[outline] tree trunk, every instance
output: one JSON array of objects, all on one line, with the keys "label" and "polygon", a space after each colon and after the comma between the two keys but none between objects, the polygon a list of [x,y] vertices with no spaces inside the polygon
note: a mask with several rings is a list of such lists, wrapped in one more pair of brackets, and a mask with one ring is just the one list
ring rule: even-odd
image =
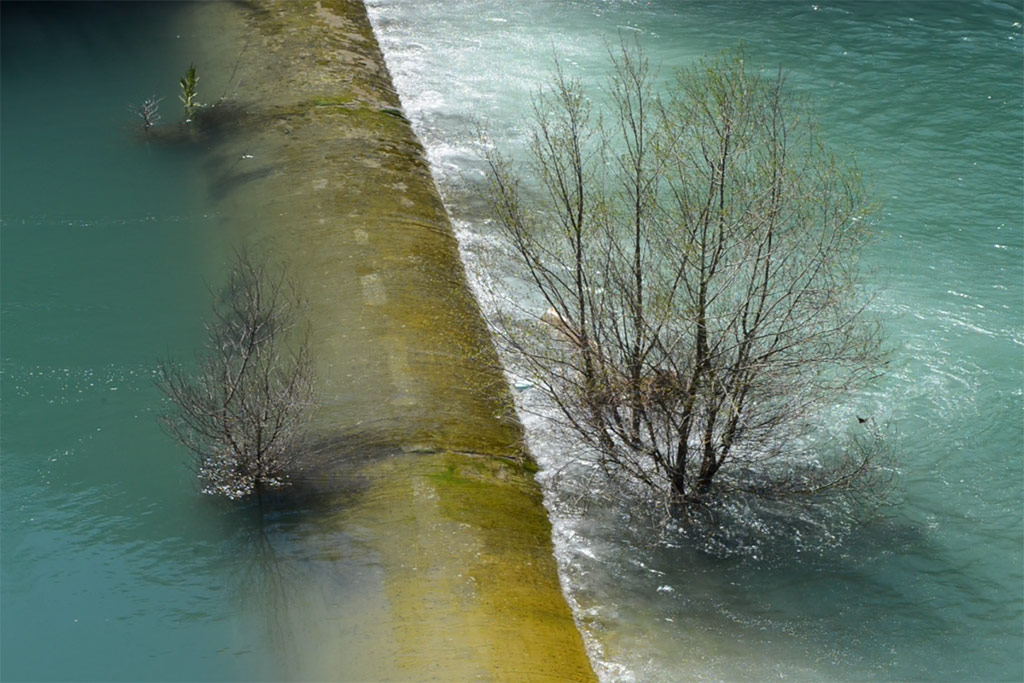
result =
[{"label": "tree trunk", "polygon": [[671,499],[674,501],[683,501],[687,498],[686,475],[685,466],[681,464],[677,464],[670,467],[668,474],[671,488]]},{"label": "tree trunk", "polygon": [[713,479],[719,469],[719,465],[712,458],[711,460],[705,459],[702,464],[701,468],[694,486],[694,493],[697,498],[705,496],[710,492]]}]

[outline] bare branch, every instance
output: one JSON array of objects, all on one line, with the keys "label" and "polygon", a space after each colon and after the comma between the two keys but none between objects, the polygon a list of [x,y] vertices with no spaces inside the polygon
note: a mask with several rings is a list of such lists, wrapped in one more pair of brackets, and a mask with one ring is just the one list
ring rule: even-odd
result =
[{"label": "bare branch", "polygon": [[255,493],[261,500],[264,490],[286,485],[302,466],[301,451],[314,393],[308,333],[296,330],[300,301],[285,273],[270,273],[266,264],[243,251],[237,254],[228,281],[215,301],[212,318],[206,325],[207,345],[191,374],[172,360],[160,364],[157,384],[174,406],[161,418],[170,434],[190,451],[202,491],[238,499]]},{"label": "bare branch", "polygon": [[[534,102],[535,129],[527,177],[496,153],[488,155],[495,220],[524,279],[534,287],[536,309],[527,301],[509,302],[514,315],[496,315],[496,333],[505,352],[548,398],[566,429],[592,448],[601,467],[649,485],[677,503],[696,502],[710,493],[721,469],[749,472],[771,460],[807,460],[798,447],[815,428],[812,418],[822,408],[845,400],[853,389],[875,376],[883,359],[879,330],[860,295],[858,258],[865,236],[867,210],[857,170],[845,167],[819,140],[806,107],[788,95],[782,72],[773,77],[748,69],[743,52],[708,59],[678,73],[674,88],[662,98],[653,91],[650,65],[637,45],[624,45],[611,52],[613,70],[609,83],[611,125],[590,126],[590,105],[581,85],[556,68],[551,91]],[[848,489],[873,471],[869,457],[815,479],[818,489]]]}]

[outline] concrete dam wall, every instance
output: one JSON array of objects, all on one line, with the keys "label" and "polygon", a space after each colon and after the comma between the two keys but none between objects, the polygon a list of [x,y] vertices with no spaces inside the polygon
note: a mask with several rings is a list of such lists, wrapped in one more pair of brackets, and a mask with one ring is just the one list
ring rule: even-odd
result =
[{"label": "concrete dam wall", "polygon": [[344,533],[362,552],[360,579],[347,595],[323,597],[328,577],[317,586],[292,586],[305,604],[281,628],[309,632],[294,645],[295,677],[358,680],[593,680],[593,672],[560,585],[551,542],[551,529],[507,386],[477,303],[468,289],[455,238],[421,146],[404,115],[361,1],[264,0],[250,3],[210,3],[197,10],[197,20],[218,40],[202,48],[200,69],[212,92],[224,84],[228,102],[240,112],[236,127],[209,143],[208,161],[227,243],[256,249],[285,264],[308,302],[318,394],[315,428],[318,441],[335,450],[339,477],[352,484],[336,494],[341,502],[315,524],[327,534]]}]

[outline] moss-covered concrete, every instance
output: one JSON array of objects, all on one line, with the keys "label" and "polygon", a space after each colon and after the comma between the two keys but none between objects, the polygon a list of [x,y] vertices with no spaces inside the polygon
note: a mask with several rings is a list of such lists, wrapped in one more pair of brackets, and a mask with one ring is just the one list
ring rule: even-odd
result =
[{"label": "moss-covered concrete", "polygon": [[308,300],[319,395],[315,427],[324,444],[344,433],[393,445],[390,455],[339,466],[359,467],[367,489],[324,523],[355,531],[379,563],[381,597],[351,630],[354,640],[326,646],[345,657],[325,657],[315,677],[385,680],[591,680],[593,676],[582,642],[560,588],[545,509],[488,332],[466,282],[454,236],[423,151],[402,111],[361,1],[346,0],[265,0],[206,7],[203,20],[217,25],[224,44],[200,65],[201,86],[225,89],[245,114],[231,119],[238,131],[217,137],[210,154],[211,190],[219,201],[225,234],[284,262]]}]

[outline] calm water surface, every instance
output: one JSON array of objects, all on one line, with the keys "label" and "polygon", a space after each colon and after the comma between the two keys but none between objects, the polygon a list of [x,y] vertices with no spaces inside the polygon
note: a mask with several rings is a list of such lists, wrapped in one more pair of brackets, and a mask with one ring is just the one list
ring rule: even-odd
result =
[{"label": "calm water surface", "polygon": [[[525,106],[556,51],[589,83],[600,84],[606,42],[636,33],[664,70],[743,40],[753,57],[791,70],[794,84],[815,102],[829,140],[858,157],[886,210],[869,257],[886,274],[878,306],[900,351],[886,381],[831,416],[840,424],[855,410],[895,418],[902,434],[900,503],[869,525],[852,529],[828,518],[764,534],[738,514],[735,537],[653,539],[613,511],[580,513],[549,486],[563,577],[600,672],[608,680],[765,679],[870,679],[1019,680],[1023,677],[1022,556],[1022,348],[1023,341],[1021,7],[1002,3],[722,3],[520,0],[438,2],[371,0],[372,10],[394,75],[449,200],[471,264],[494,248],[477,208],[472,125],[483,118],[512,150],[523,143]],[[341,531],[314,536],[302,516],[276,519],[261,531],[244,515],[198,496],[180,453],[153,419],[162,404],[151,382],[156,359],[200,344],[208,289],[225,252],[203,174],[202,150],[144,144],[129,131],[128,103],[160,95],[165,124],[179,118],[176,85],[200,38],[181,4],[1,4],[0,153],[0,477],[2,680],[241,680],[293,678],[342,669],[301,668],[338,635],[325,607],[340,596],[372,593],[375,568]],[[535,424],[532,441],[549,477],[567,457]]]},{"label": "calm water surface", "polygon": [[[1019,4],[992,2],[627,2],[542,0],[437,2],[370,0],[371,13],[396,83],[428,151],[456,222],[474,280],[487,290],[487,256],[497,250],[480,209],[474,130],[482,121],[505,150],[522,150],[530,95],[545,82],[554,53],[600,97],[606,49],[623,35],[637,35],[665,76],[677,65],[743,42],[752,60],[787,69],[793,86],[813,101],[828,140],[858,160],[884,209],[868,259],[879,271],[877,308],[898,351],[884,381],[825,418],[844,431],[856,412],[892,419],[898,424],[901,483],[895,506],[865,525],[851,527],[839,519],[804,519],[764,528],[765,511],[735,511],[734,529],[706,539],[675,535],[660,541],[616,512],[574,509],[561,488],[548,484],[564,581],[602,677],[608,680],[762,680],[770,678],[866,680],[1020,680],[1024,675],[1024,529],[1024,441],[1021,416],[1024,381],[1024,216],[1022,212],[1022,12]],[[568,454],[532,419],[532,443],[550,482]]]},{"label": "calm water surface", "polygon": [[[208,196],[201,149],[191,145],[162,146],[139,139],[128,105],[154,95],[166,98],[161,107],[164,126],[182,119],[176,84],[201,42],[187,4],[162,3],[2,3],[2,110],[0,225],[2,460],[2,588],[0,679],[7,680],[273,680],[303,670],[285,660],[278,624],[288,616],[282,594],[293,575],[311,570],[293,551],[298,520],[276,519],[261,534],[244,513],[219,506],[198,494],[179,448],[162,432],[155,418],[162,401],[152,382],[155,363],[169,353],[184,356],[199,345],[209,297],[206,282],[214,282],[226,252]],[[215,78],[200,68],[200,91]]]}]

